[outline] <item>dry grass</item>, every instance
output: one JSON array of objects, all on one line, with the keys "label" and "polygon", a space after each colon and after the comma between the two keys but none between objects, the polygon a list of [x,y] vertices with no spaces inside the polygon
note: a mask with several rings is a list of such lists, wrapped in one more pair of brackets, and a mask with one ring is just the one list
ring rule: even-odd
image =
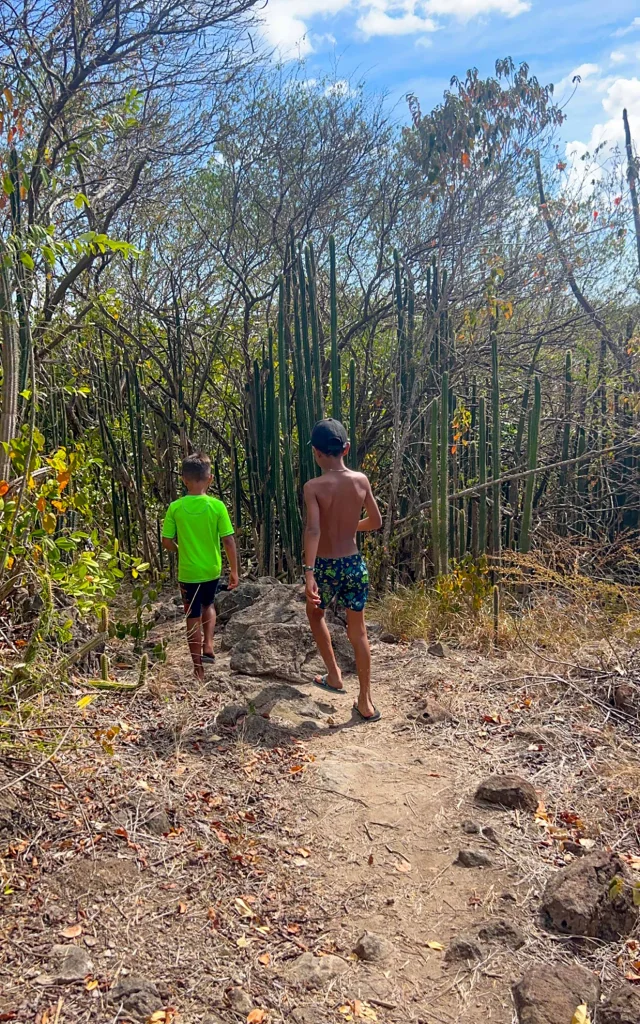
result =
[{"label": "dry grass", "polygon": [[[640,588],[594,579],[577,571],[565,572],[552,568],[538,556],[506,556],[500,569],[501,599],[497,646],[504,649],[566,654],[571,651],[571,660],[599,667],[610,667],[624,660],[640,641]],[[458,569],[454,585],[400,587],[373,605],[373,612],[383,629],[405,640],[442,640],[454,647],[485,652],[495,645],[492,596],[489,587],[475,576],[466,581],[464,570]]]}]

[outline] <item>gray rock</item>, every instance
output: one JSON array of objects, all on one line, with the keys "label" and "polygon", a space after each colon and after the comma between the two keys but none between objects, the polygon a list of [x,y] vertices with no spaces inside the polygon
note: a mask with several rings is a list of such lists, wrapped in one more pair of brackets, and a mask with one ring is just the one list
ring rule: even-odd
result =
[{"label": "gray rock", "polygon": [[229,996],[229,1001],[232,1008],[239,1013],[241,1013],[246,1017],[254,1007],[254,1002],[251,996],[239,986],[231,989]]},{"label": "gray rock", "polygon": [[497,846],[499,846],[500,842],[497,834],[492,826],[484,826],[481,830],[482,837]]},{"label": "gray rock", "polygon": [[296,958],[285,970],[285,977],[291,983],[309,988],[322,988],[348,970],[348,964],[339,957],[331,955],[316,958],[312,953],[307,952]]},{"label": "gray rock", "polygon": [[265,596],[275,586],[280,586],[279,582],[274,584],[266,581],[250,582],[243,582],[234,590],[219,590],[216,596],[215,604],[219,625],[225,625],[232,616],[250,607]]},{"label": "gray rock", "polygon": [[484,942],[489,943],[498,943],[504,945],[513,950],[517,950],[523,946],[525,942],[524,934],[516,924],[504,918],[497,918],[488,921],[480,925],[477,930],[478,938]]},{"label": "gray rock", "polygon": [[399,638],[394,634],[388,631],[384,631],[380,633],[379,638],[380,641],[386,644],[396,644],[399,642]]},{"label": "gray rock", "polygon": [[366,930],[358,940],[354,948],[355,953],[359,959],[368,962],[379,962],[387,960],[391,958],[394,952],[394,948],[391,942],[384,937]]},{"label": "gray rock", "polygon": [[461,849],[455,863],[466,868],[470,868],[493,867],[493,862],[490,856],[482,850],[474,849]]},{"label": "gray rock", "polygon": [[[265,625],[253,625],[247,628],[232,648],[230,666],[232,671],[254,676],[271,675],[287,679],[299,679],[306,660],[315,648],[313,637],[307,624],[283,623]],[[239,613],[230,621],[232,626],[243,613]]]},{"label": "gray rock", "polygon": [[430,644],[428,648],[428,654],[433,657],[444,658],[447,656],[448,652],[446,648],[442,643],[438,641]]},{"label": "gray rock", "polygon": [[585,1002],[591,1010],[597,1005],[599,997],[599,982],[594,974],[582,967],[561,965],[544,964],[530,967],[521,980],[514,986],[513,993],[519,1024],[569,1024],[577,1007]]},{"label": "gray rock", "polygon": [[471,936],[460,935],[453,938],[450,943],[445,955],[445,961],[449,963],[472,962],[476,962],[482,960],[484,955],[481,947],[475,938]]},{"label": "gray rock", "polygon": [[640,989],[635,988],[628,984],[622,984],[608,996],[603,1006],[599,1009],[598,1018],[598,1024],[638,1024],[640,1020]]},{"label": "gray rock", "polygon": [[480,827],[476,823],[471,820],[466,820],[462,822],[461,827],[463,833],[469,835],[480,834]]},{"label": "gray rock", "polygon": [[253,626],[263,628],[271,624],[292,624],[305,625],[308,631],[303,588],[297,584],[263,588],[264,594],[249,605],[233,614],[225,629],[222,639],[222,649],[232,649]]},{"label": "gray rock", "polygon": [[615,687],[613,696],[615,707],[627,715],[635,717],[640,711],[640,688],[636,685],[624,682],[619,684]]},{"label": "gray rock", "polygon": [[246,717],[247,713],[247,709],[244,705],[234,704],[230,704],[221,709],[216,718],[216,726],[222,728],[231,728],[235,727],[240,719]]},{"label": "gray rock", "polygon": [[50,958],[52,967],[51,976],[55,983],[69,983],[82,980],[93,971],[93,964],[89,955],[86,950],[79,946],[73,945],[54,945],[51,951]]},{"label": "gray rock", "polygon": [[[559,871],[549,880],[543,896],[542,911],[550,927],[563,933],[578,936],[592,936],[608,941],[616,941],[631,933],[638,919],[638,908],[634,907],[628,869],[624,862],[616,854],[598,851],[572,863]],[[612,896],[610,890],[612,880],[617,877],[624,882],[619,893]]]},{"label": "gray rock", "polygon": [[538,805],[538,799],[536,791],[532,784],[519,776],[511,775],[494,775],[485,780],[476,790],[475,799],[481,802],[493,804],[505,808],[517,808],[535,812]]},{"label": "gray rock", "polygon": [[111,1004],[120,1006],[128,1012],[142,1017],[146,1017],[163,1007],[163,999],[155,983],[143,977],[134,975],[128,975],[120,978],[117,984],[108,994],[108,999]]}]

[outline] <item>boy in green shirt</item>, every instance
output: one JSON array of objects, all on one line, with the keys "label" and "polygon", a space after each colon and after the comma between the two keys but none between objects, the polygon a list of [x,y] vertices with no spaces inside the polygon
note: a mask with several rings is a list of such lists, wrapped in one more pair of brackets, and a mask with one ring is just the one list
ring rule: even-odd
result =
[{"label": "boy in green shirt", "polygon": [[221,539],[230,565],[229,589],[235,589],[239,583],[237,551],[228,512],[223,502],[207,494],[212,478],[210,457],[198,452],[184,459],[182,465],[182,478],[188,494],[170,504],[163,525],[163,547],[178,554],[178,578],[187,620],[187,638],[196,676],[200,681],[204,680],[204,664],[214,663],[213,640],[216,618],[214,600],[222,569],[220,543]]}]

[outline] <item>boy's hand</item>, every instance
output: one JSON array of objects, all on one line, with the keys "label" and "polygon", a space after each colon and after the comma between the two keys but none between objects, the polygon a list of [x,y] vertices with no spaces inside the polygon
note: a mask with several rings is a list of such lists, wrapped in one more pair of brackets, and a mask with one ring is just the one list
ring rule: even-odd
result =
[{"label": "boy's hand", "polygon": [[308,602],[316,607],[320,605],[321,599],[315,577],[312,573],[308,572],[305,576],[305,595]]},{"label": "boy's hand", "polygon": [[233,590],[237,588],[239,584],[239,577],[237,573],[231,572],[229,576],[228,583],[228,589]]}]

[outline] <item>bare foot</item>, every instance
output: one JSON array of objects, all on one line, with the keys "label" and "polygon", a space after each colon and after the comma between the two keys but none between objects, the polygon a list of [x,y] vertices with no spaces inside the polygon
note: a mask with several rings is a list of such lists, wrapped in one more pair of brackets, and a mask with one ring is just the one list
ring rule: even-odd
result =
[{"label": "bare foot", "polygon": [[342,679],[340,674],[327,673],[326,675],[316,675],[314,678],[314,683],[320,685],[324,685],[339,692],[344,689]]},{"label": "bare foot", "polygon": [[376,714],[376,710],[369,694],[364,696],[360,695],[358,699],[357,706],[359,713],[365,718],[371,718]]}]

